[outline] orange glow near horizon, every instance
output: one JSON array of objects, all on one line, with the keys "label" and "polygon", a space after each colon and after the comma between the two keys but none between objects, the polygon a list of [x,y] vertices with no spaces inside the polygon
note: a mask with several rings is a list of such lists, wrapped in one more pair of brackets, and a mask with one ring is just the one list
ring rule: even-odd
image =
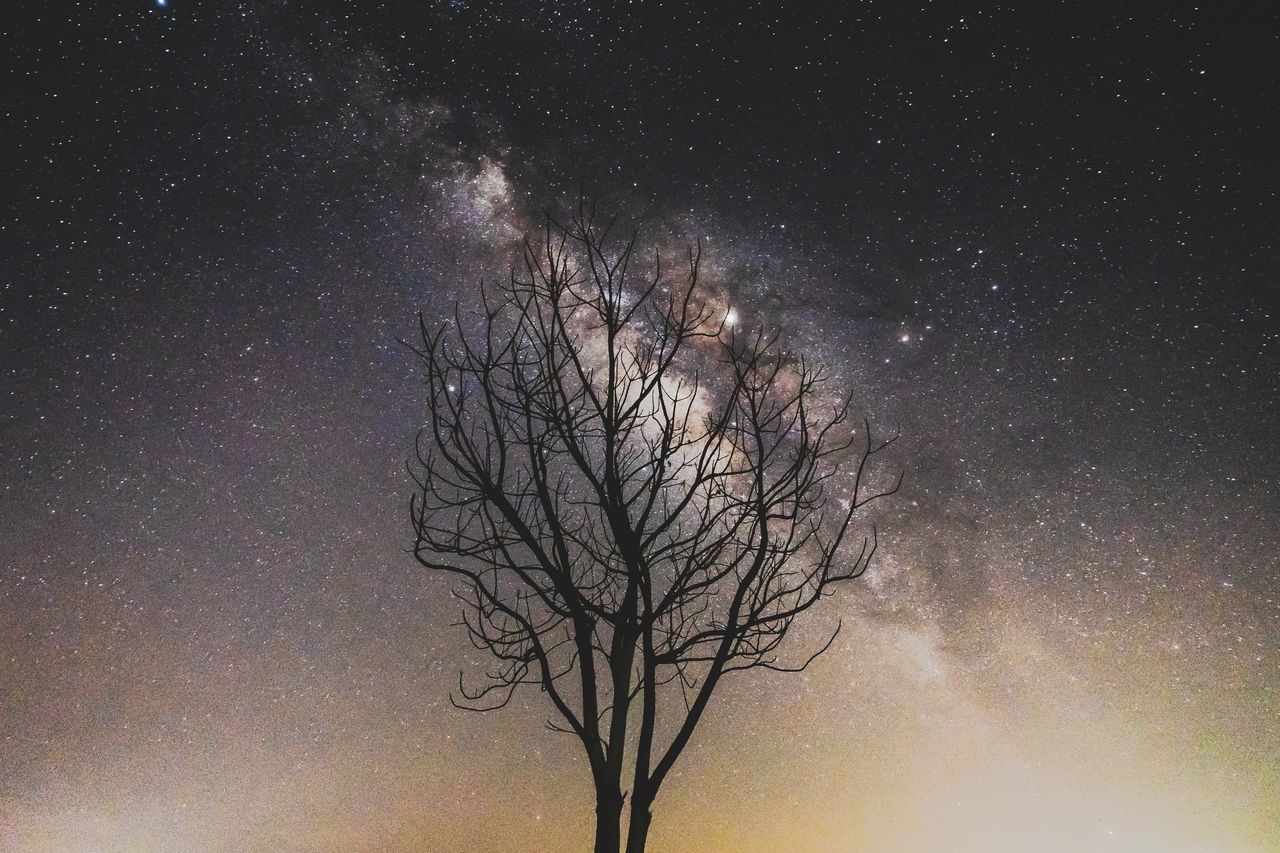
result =
[{"label": "orange glow near horizon", "polygon": [[[1009,602],[947,632],[884,619],[862,622],[807,674],[746,678],[728,685],[658,801],[651,849],[659,853],[733,851],[978,850],[1250,851],[1275,847],[1280,789],[1268,763],[1278,735],[1263,713],[1260,677],[1280,662],[1275,650],[1259,649],[1257,668],[1225,680],[1212,637],[1201,634],[1192,652],[1160,638],[1195,630],[1171,620],[1147,638],[1083,640],[1066,629],[1068,613],[1023,612]],[[165,683],[182,652],[172,648],[103,690],[130,690],[123,716],[102,720],[88,687],[76,706],[49,707],[75,735],[53,745],[58,771],[27,791],[0,799],[0,847],[28,851],[212,849],[273,850],[564,850],[589,848],[591,807],[586,769],[569,740],[542,730],[536,696],[506,711],[477,716],[451,710],[429,686],[381,681],[403,664],[394,651],[372,637],[367,648],[305,660],[277,647],[261,668],[192,682],[176,693]],[[1218,600],[1241,631],[1250,628],[1247,604],[1229,591]],[[346,660],[358,660],[369,690],[339,692]],[[156,714],[185,719],[186,729],[158,734],[146,723]],[[825,616],[876,594],[874,586],[826,606]],[[1191,613],[1170,593],[1149,607]],[[1208,678],[1229,685],[1215,693],[1201,689]],[[893,583],[891,562],[877,583]],[[981,655],[961,654],[960,647],[979,645]]]}]

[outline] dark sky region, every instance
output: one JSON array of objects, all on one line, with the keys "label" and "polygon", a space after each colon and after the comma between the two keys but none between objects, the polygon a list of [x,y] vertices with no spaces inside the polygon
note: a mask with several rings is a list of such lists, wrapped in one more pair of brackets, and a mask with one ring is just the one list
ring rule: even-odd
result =
[{"label": "dark sky region", "polygon": [[395,341],[508,271],[517,238],[585,187],[641,226],[646,242],[672,254],[701,239],[710,275],[746,321],[767,323],[831,369],[878,425],[900,425],[904,493],[881,517],[884,548],[866,579],[813,614],[818,628],[845,619],[838,645],[802,676],[765,676],[728,685],[656,805],[654,851],[1038,850],[1255,851],[1280,849],[1280,323],[1277,316],[1277,14],[1273,4],[730,3],[718,8],[659,2],[124,2],[6,3],[0,106],[0,847],[7,850],[548,851],[587,846],[592,806],[588,772],[568,741],[546,733],[539,694],[482,719],[448,707],[458,669],[471,660],[447,585],[410,561],[405,460],[424,411],[414,363]]}]

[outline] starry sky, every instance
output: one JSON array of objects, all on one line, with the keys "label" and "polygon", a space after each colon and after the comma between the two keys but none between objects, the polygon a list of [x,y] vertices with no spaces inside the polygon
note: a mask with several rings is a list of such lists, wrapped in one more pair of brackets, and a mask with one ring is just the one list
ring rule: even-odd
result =
[{"label": "starry sky", "polygon": [[483,718],[448,707],[458,670],[480,662],[457,627],[448,585],[411,562],[405,462],[424,411],[416,364],[397,340],[508,271],[518,239],[584,188],[641,227],[643,243],[671,254],[700,239],[709,276],[750,323],[764,322],[827,366],[877,424],[902,429],[893,461],[907,476],[896,502],[879,513],[883,546],[867,576],[813,614],[815,631],[845,619],[837,645],[807,672],[728,682],[655,806],[654,851],[1274,850],[1280,848],[1280,312],[1276,132],[1278,12],[1266,4],[1107,4],[862,3],[689,5],[658,2],[133,2],[6,5],[0,109],[0,848],[18,850],[558,851],[588,846],[593,805],[585,759],[541,724],[549,710],[535,692]]}]

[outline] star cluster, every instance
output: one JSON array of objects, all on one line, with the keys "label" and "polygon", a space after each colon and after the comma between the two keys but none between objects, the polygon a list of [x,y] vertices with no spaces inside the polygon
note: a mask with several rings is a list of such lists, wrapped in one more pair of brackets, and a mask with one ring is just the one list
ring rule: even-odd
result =
[{"label": "star cluster", "polygon": [[770,324],[788,344],[824,363],[877,425],[900,428],[904,492],[882,518],[883,551],[861,585],[823,605],[814,631],[845,618],[839,644],[802,676],[771,676],[729,685],[655,807],[654,850],[1264,850],[1280,845],[1280,540],[1280,335],[1276,294],[1274,111],[1276,12],[1131,7],[1101,15],[982,4],[835,4],[819,15],[789,4],[679,5],[659,2],[169,3],[44,5],[5,14],[0,258],[0,848],[26,850],[559,850],[590,838],[591,799],[584,761],[541,725],[547,710],[535,692],[483,719],[448,708],[458,669],[480,662],[456,627],[457,603],[408,559],[406,456],[424,411],[413,360],[396,339],[474,299],[478,281],[505,276],[520,238],[583,187],[640,225],[644,242],[671,258],[700,241],[708,280],[738,325]]}]

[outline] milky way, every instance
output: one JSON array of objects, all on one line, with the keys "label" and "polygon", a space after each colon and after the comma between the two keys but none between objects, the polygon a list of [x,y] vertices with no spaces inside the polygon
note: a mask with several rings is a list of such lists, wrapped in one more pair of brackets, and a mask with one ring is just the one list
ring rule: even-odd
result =
[{"label": "milky way", "polygon": [[562,850],[588,845],[592,805],[586,762],[541,724],[549,710],[533,691],[502,712],[469,716],[448,707],[458,670],[481,663],[458,628],[448,585],[412,564],[405,461],[425,412],[414,360],[397,341],[507,273],[521,237],[584,188],[641,228],[642,242],[671,259],[700,241],[709,283],[743,323],[764,323],[829,369],[876,424],[902,431],[893,462],[907,473],[898,502],[881,513],[882,549],[866,577],[814,613],[813,636],[843,617],[840,642],[805,674],[744,679],[727,686],[655,806],[653,850],[1260,850],[1280,848],[1280,451],[1280,335],[1276,303],[1275,13],[1138,11],[1095,19],[955,3],[921,9],[869,4],[816,16],[745,2],[718,14],[641,2],[617,13],[573,3],[391,3],[363,9],[173,1],[6,10],[3,144],[6,197],[0,240],[0,848],[22,850]]}]

